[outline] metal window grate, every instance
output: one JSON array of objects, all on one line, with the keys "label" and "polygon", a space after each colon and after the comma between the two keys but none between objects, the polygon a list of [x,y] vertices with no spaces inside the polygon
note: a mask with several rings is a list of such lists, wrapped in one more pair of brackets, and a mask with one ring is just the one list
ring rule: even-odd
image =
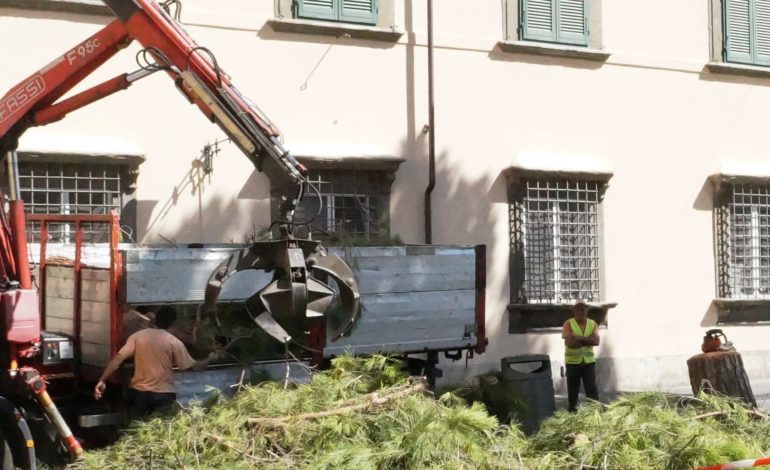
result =
[{"label": "metal window grate", "polygon": [[[371,239],[381,234],[383,230],[387,230],[387,225],[384,221],[387,217],[390,183],[385,172],[372,170],[313,170],[308,177],[321,193],[324,206],[320,216],[313,222],[313,229],[322,235],[345,233],[356,238]],[[310,193],[303,202],[302,213],[308,215],[316,214],[318,199]]]},{"label": "metal window grate", "polygon": [[[20,163],[19,168],[19,190],[28,212],[38,214],[104,214],[121,209],[121,182],[118,167],[106,165],[83,165],[52,163]],[[49,228],[49,238],[54,241],[74,242],[75,227],[71,224],[63,223],[50,223]],[[84,226],[84,241],[106,241],[105,224],[93,224],[93,226]],[[40,232],[39,224],[29,224],[30,241],[38,241]]]},{"label": "metal window grate", "polygon": [[720,244],[720,249],[727,250],[728,256],[718,258],[728,262],[730,266],[723,266],[720,268],[727,271],[727,290],[720,294],[726,297],[737,298],[758,298],[770,296],[770,186],[763,186],[746,184],[733,186],[728,205],[728,231],[726,244]]},{"label": "metal window grate", "polygon": [[523,180],[519,201],[514,201],[510,207],[512,239],[512,258],[520,258],[519,267],[522,272],[512,274],[520,278],[516,294],[520,303],[566,303],[578,298],[594,301],[600,300],[599,253],[599,233],[598,210],[603,184],[598,182],[543,179]]}]

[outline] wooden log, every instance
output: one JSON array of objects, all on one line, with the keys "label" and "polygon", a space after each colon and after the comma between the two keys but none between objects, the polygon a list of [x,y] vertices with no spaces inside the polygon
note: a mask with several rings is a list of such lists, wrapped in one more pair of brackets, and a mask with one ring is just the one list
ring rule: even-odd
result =
[{"label": "wooden log", "polygon": [[716,392],[725,395],[742,399],[746,403],[752,406],[757,406],[740,354],[734,351],[718,351],[695,355],[687,360],[689,375],[693,392],[696,396],[701,390],[708,392]]}]

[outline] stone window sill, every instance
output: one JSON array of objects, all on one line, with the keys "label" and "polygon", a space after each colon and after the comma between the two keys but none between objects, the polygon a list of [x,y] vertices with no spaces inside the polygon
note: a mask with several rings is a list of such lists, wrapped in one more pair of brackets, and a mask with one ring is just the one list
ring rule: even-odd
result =
[{"label": "stone window sill", "polygon": [[397,42],[405,32],[394,28],[386,28],[340,23],[306,20],[279,18],[274,18],[267,21],[267,23],[274,31],[281,32],[325,35],[337,37],[346,36],[357,39],[366,39],[383,41],[388,42]]},{"label": "stone window sill", "polygon": [[726,325],[740,325],[765,324],[770,323],[770,298],[762,299],[736,299],[716,298],[713,302],[717,310],[717,324]]},{"label": "stone window sill", "polygon": [[496,44],[503,52],[554,56],[579,59],[600,62],[604,62],[610,57],[610,53],[602,50],[596,49],[564,45],[523,41],[500,41]]},{"label": "stone window sill", "polygon": [[[573,305],[569,304],[509,304],[507,309],[509,314],[509,333],[520,334],[535,331],[560,329],[564,322],[572,316]],[[606,325],[608,310],[618,305],[613,302],[589,303],[588,316],[600,325]]]},{"label": "stone window sill", "polygon": [[0,7],[20,8],[30,10],[41,10],[71,13],[91,14],[100,15],[111,16],[113,12],[100,0],[0,0]]},{"label": "stone window sill", "polygon": [[770,67],[764,67],[731,63],[719,62],[708,62],[705,67],[712,73],[736,75],[752,77],[766,78],[770,78]]}]

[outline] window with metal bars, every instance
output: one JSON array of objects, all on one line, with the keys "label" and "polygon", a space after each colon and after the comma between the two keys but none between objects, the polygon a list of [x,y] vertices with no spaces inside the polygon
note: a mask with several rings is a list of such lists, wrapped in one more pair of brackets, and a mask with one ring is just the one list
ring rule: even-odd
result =
[{"label": "window with metal bars", "polygon": [[580,181],[564,179],[526,178],[511,187],[511,202],[509,207],[511,228],[511,272],[513,304],[556,304],[569,303],[579,298],[589,301],[600,301],[600,273],[599,244],[600,240],[599,207],[605,183],[596,181]]},{"label": "window with metal bars", "polygon": [[[106,214],[113,210],[121,211],[122,199],[120,167],[113,165],[106,165],[34,162],[19,162],[19,190],[27,211],[36,214]],[[49,237],[51,241],[72,242],[75,230],[73,224],[65,223],[49,223]],[[103,224],[85,224],[84,231],[88,241],[106,241],[108,227]],[[30,241],[38,241],[40,229],[39,224],[30,223]]]},{"label": "window with metal bars", "polygon": [[314,236],[321,238],[353,238],[368,240],[389,236],[389,197],[391,180],[385,171],[375,170],[336,170],[324,169],[309,171],[309,181],[318,188],[321,195],[322,209],[318,214],[319,199],[310,191],[298,209],[297,220],[302,220],[319,214],[310,226]]},{"label": "window with metal bars", "polygon": [[731,185],[721,193],[721,203],[717,205],[717,248],[719,279],[719,294],[722,298],[745,299],[770,298],[770,185],[749,183]]}]

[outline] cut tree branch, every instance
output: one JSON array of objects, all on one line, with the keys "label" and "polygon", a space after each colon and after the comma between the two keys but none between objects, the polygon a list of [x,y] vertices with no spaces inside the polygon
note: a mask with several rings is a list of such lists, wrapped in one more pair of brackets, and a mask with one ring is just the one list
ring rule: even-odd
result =
[{"label": "cut tree branch", "polygon": [[424,379],[420,379],[418,383],[397,389],[386,394],[381,395],[375,392],[366,396],[366,400],[362,403],[352,405],[342,406],[335,409],[297,415],[293,416],[252,418],[248,419],[248,424],[255,426],[274,427],[283,425],[295,420],[311,420],[334,416],[360,411],[366,411],[372,408],[378,407],[411,394],[428,392],[428,387],[427,383]]},{"label": "cut tree branch", "polygon": [[[699,415],[689,418],[691,420],[698,420],[710,417],[719,416],[724,416],[730,414],[729,412],[725,411],[714,411]],[[770,418],[768,415],[762,413],[755,410],[745,410],[748,414],[756,418],[762,419],[766,419]]]}]

